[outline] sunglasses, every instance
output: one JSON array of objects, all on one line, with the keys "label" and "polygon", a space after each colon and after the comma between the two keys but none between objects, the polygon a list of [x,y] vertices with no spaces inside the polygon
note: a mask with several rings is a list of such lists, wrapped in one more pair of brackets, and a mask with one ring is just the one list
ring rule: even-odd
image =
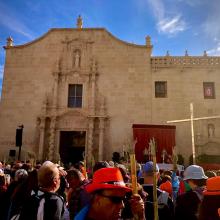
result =
[{"label": "sunglasses", "polygon": [[100,193],[99,195],[101,195],[103,197],[107,198],[113,203],[118,204],[122,203],[125,198],[125,197],[112,196],[108,196]]}]

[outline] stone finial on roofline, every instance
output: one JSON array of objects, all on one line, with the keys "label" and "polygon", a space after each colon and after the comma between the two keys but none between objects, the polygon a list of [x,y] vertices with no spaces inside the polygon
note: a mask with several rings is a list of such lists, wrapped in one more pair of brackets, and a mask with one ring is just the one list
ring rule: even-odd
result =
[{"label": "stone finial on roofline", "polygon": [[188,50],[185,50],[185,56],[188,56]]},{"label": "stone finial on roofline", "polygon": [[78,29],[82,29],[83,25],[82,17],[79,15],[77,19],[77,27]]},{"label": "stone finial on roofline", "polygon": [[10,35],[7,39],[7,46],[9,47],[13,46],[13,40],[11,36]]},{"label": "stone finial on roofline", "polygon": [[146,46],[151,47],[152,46],[151,43],[151,37],[150,36],[146,36]]}]

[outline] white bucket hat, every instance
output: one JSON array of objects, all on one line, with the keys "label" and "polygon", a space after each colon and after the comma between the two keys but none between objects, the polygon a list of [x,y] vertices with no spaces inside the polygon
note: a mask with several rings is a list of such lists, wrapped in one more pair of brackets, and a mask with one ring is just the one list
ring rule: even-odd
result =
[{"label": "white bucket hat", "polygon": [[185,171],[184,174],[184,180],[193,179],[208,179],[208,178],[205,174],[203,168],[197,165],[190,165],[192,166],[188,166]]}]

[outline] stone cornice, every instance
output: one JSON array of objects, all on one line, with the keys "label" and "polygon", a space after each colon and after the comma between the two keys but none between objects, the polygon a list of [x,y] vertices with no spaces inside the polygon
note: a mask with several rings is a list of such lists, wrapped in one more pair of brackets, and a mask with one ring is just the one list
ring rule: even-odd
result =
[{"label": "stone cornice", "polygon": [[66,31],[73,32],[82,32],[97,31],[101,31],[106,32],[109,36],[117,41],[126,45],[133,46],[133,47],[146,48],[144,49],[149,48],[148,46],[144,45],[139,45],[132,43],[127,42],[120,39],[116,37],[104,28],[84,28],[80,29],[76,28],[53,28],[51,29],[40,37],[30,42],[26,43],[22,45],[10,46],[3,46],[4,49],[8,49],[23,48],[30,45],[38,42],[45,38],[50,34],[53,32],[68,32]]},{"label": "stone cornice", "polygon": [[89,115],[86,117],[91,118],[109,118],[109,116],[107,115]]}]

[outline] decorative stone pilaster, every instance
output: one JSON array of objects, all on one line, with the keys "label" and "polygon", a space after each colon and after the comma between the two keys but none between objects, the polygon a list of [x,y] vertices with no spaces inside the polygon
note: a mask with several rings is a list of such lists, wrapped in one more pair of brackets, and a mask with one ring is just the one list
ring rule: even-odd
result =
[{"label": "decorative stone pilaster", "polygon": [[86,153],[88,162],[91,162],[92,160],[92,155],[93,141],[94,125],[94,118],[89,118],[88,125],[88,137],[87,146]]},{"label": "decorative stone pilaster", "polygon": [[91,110],[90,114],[92,115],[95,115],[95,88],[96,78],[96,74],[94,73],[92,73],[91,78],[91,108],[90,112]]},{"label": "decorative stone pilaster", "polygon": [[54,72],[53,73],[54,79],[53,94],[53,109],[56,109],[57,107],[58,92],[59,75],[60,75],[58,71]]},{"label": "decorative stone pilaster", "polygon": [[104,124],[105,122],[103,117],[102,117],[100,118],[99,119],[99,151],[98,158],[99,156],[99,161],[102,161],[103,159],[103,151],[104,145],[103,147],[104,141]]},{"label": "decorative stone pilaster", "polygon": [[103,97],[101,101],[100,111],[99,124],[99,152],[98,157],[99,155],[99,160],[103,160],[103,153],[104,145],[103,147],[104,143],[104,137],[105,121],[106,116],[105,105],[105,98]]},{"label": "decorative stone pilaster", "polygon": [[91,100],[90,113],[91,115],[95,115],[95,110],[96,112],[95,105],[95,101],[96,93],[95,95],[96,90],[97,70],[97,64],[95,60],[93,59],[91,63],[91,74],[90,78],[91,84]]},{"label": "decorative stone pilaster", "polygon": [[40,136],[39,145],[38,156],[38,160],[42,160],[43,158],[44,143],[45,133],[45,117],[41,117],[40,120],[40,127],[39,125],[40,131]]},{"label": "decorative stone pilaster", "polygon": [[52,116],[54,117],[51,117],[50,130],[49,145],[48,158],[49,160],[53,160],[54,156],[55,142],[55,129],[56,121],[56,117]]}]

